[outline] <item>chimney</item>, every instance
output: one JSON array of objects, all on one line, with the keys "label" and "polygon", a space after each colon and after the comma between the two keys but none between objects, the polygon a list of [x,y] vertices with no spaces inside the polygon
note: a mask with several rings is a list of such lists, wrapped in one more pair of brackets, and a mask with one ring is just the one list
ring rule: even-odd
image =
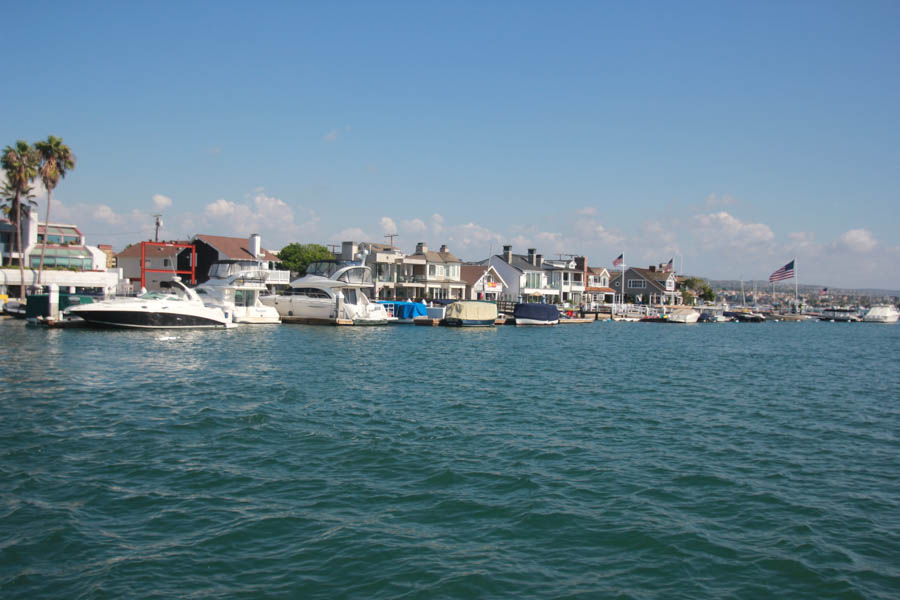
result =
[{"label": "chimney", "polygon": [[442,244],[440,248],[440,253],[447,253],[448,251],[448,247],[446,244]]},{"label": "chimney", "polygon": [[649,271],[654,272],[656,271],[656,266],[654,265],[649,265]]},{"label": "chimney", "polygon": [[342,260],[354,260],[358,250],[357,246],[354,242],[350,241],[343,241],[342,244],[340,258]]},{"label": "chimney", "polygon": [[534,264],[539,267],[542,267],[543,263],[543,255],[538,253],[535,257],[535,262]]},{"label": "chimney", "polygon": [[532,264],[532,265],[536,265],[536,256],[535,258],[536,249],[532,248],[527,249],[528,255],[528,262]]},{"label": "chimney", "polygon": [[504,260],[508,263],[512,262],[512,245],[503,245],[503,256]]},{"label": "chimney", "polygon": [[261,239],[260,234],[254,233],[249,236],[249,251],[253,258],[260,258],[262,253],[261,252]]},{"label": "chimney", "polygon": [[576,270],[586,273],[587,271],[587,264],[586,257],[580,256],[575,257]]},{"label": "chimney", "polygon": [[424,254],[426,253],[428,249],[427,245],[423,242],[419,242],[416,246],[416,254]]}]

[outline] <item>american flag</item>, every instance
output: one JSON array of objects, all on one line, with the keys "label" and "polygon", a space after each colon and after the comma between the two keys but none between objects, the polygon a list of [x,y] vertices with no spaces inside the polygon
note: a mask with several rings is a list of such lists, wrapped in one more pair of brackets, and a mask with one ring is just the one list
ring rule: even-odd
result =
[{"label": "american flag", "polygon": [[623,263],[624,253],[618,256],[612,263],[613,267],[615,267],[619,266]]},{"label": "american flag", "polygon": [[781,281],[782,280],[789,279],[794,277],[794,265],[795,261],[793,260],[779,269],[772,273],[769,277],[769,282]]},{"label": "american flag", "polygon": [[664,272],[672,272],[673,270],[673,262],[674,258],[673,258],[668,261],[668,262],[664,269]]},{"label": "american flag", "polygon": [[827,294],[828,290],[828,288],[823,288],[820,290],[820,294],[825,295],[823,294]]}]

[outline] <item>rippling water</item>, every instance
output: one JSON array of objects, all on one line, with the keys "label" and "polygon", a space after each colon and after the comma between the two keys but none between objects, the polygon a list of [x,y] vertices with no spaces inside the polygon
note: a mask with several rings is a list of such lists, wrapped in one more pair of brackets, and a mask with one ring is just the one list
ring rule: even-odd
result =
[{"label": "rippling water", "polygon": [[529,329],[466,330],[402,326],[375,328],[269,326],[195,332],[48,331],[0,321],[0,598],[78,597],[531,598],[897,598],[900,594],[900,326],[828,323],[728,324],[688,326],[612,323]]}]

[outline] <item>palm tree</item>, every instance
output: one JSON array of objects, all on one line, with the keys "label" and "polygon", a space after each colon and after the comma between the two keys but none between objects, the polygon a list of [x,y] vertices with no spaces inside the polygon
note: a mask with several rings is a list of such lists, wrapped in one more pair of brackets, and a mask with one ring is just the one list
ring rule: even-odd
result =
[{"label": "palm tree", "polygon": [[20,300],[25,301],[24,260],[21,241],[22,235],[21,221],[22,211],[21,199],[28,197],[31,189],[30,182],[36,178],[39,161],[39,157],[36,151],[24,140],[18,140],[15,145],[5,147],[0,158],[0,164],[6,173],[8,189],[11,193],[10,218],[16,225],[16,247],[19,257],[20,279]]},{"label": "palm tree", "polygon": [[64,145],[61,138],[51,135],[44,141],[35,142],[35,148],[40,157],[39,175],[47,191],[47,204],[45,224],[45,237],[42,246],[37,281],[40,286],[44,263],[44,259],[47,243],[47,237],[46,232],[50,222],[50,216],[51,194],[61,178],[65,178],[68,171],[75,168],[75,157],[68,146]]}]

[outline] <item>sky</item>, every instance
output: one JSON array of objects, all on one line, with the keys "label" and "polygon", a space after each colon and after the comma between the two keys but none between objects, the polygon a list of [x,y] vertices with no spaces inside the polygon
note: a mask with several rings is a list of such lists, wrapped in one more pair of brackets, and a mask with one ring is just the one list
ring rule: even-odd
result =
[{"label": "sky", "polygon": [[519,254],[532,247],[547,257],[586,255],[591,266],[609,266],[621,252],[630,267],[673,261],[678,272],[715,279],[762,279],[795,257],[800,284],[900,289],[900,3],[893,1],[692,2],[216,2],[4,3],[4,71],[0,86],[0,146],[59,135],[77,156],[77,165],[52,193],[51,221],[76,223],[92,244],[110,243],[117,249],[153,236],[154,214],[164,215],[160,239],[185,239],[197,233],[242,236],[260,232],[264,247],[276,250],[289,243],[386,242],[389,233],[402,250],[445,244],[463,260],[481,260],[508,243]]}]

